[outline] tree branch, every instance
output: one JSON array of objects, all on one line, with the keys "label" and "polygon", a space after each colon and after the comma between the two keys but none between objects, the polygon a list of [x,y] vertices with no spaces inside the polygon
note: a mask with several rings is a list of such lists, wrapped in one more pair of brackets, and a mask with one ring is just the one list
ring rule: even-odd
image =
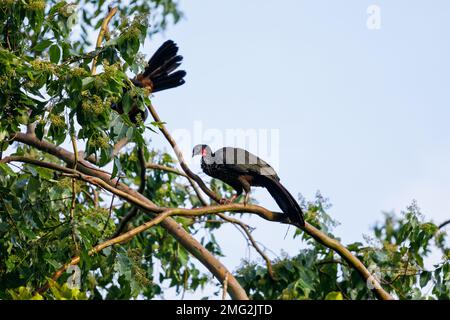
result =
[{"label": "tree branch", "polygon": [[190,178],[194,180],[203,191],[212,199],[219,204],[221,199],[214,192],[208,188],[201,178],[192,171],[191,171],[185,161],[182,153],[176,142],[166,128],[164,124],[161,120],[155,109],[151,103],[147,107],[155,122],[159,123],[158,127],[165,137],[173,149],[183,170]]},{"label": "tree branch", "polygon": [[[166,219],[172,216],[200,216],[210,214],[207,212],[197,211],[193,213],[188,209],[176,208],[171,209],[167,209],[152,219],[129,231],[97,245],[87,253],[91,256],[105,249],[114,245],[123,243],[128,241],[137,235],[147,230],[152,227],[161,223]],[[66,271],[69,266],[78,264],[80,261],[80,256],[73,257],[70,262],[66,264],[55,272],[52,278],[55,281]],[[228,281],[232,276],[230,273],[226,272],[223,282],[225,292],[227,291]],[[48,289],[48,282],[45,286],[37,290],[38,293],[41,293]],[[46,164],[42,163],[46,168],[50,167]],[[15,160],[11,159],[7,159],[11,161],[18,161],[18,159]],[[28,162],[37,164],[39,162],[31,162]]]},{"label": "tree branch", "polygon": [[[140,168],[140,185],[138,189],[139,194],[143,194],[145,190],[146,180],[146,167],[143,149],[139,147],[138,150],[138,157]],[[115,232],[112,237],[112,238],[116,237],[121,234],[126,227],[129,222],[137,215],[138,211],[138,207],[134,206],[133,206],[120,222]]]},{"label": "tree branch", "polygon": [[[307,223],[304,227],[291,223],[306,232],[317,241],[336,252],[358,271],[365,281],[371,281],[374,288],[373,291],[379,299],[384,299],[389,300],[394,299],[391,295],[382,288],[377,279],[376,280],[359,259],[354,256],[348,249],[335,240],[329,237],[325,234],[321,232],[311,225]],[[220,198],[212,191],[207,187],[201,178],[190,170],[185,161],[180,149],[175,141],[166,128],[152,104],[148,104],[148,108],[155,122],[159,123],[159,130],[161,131],[172,147],[179,161],[182,168],[187,175],[197,182],[201,189],[212,199],[218,203],[220,203]],[[247,205],[243,211],[255,213],[268,220],[286,223],[284,215],[275,214],[263,208],[249,205]]]},{"label": "tree branch", "polygon": [[274,274],[272,265],[271,261],[261,248],[259,246],[256,242],[249,229],[249,226],[247,225],[243,222],[237,219],[230,217],[229,217],[222,213],[217,213],[218,216],[222,219],[229,222],[240,226],[243,231],[254,248],[258,253],[264,260],[266,263],[268,273],[271,279],[275,281],[276,279]]},{"label": "tree branch", "polygon": [[[226,267],[206,249],[191,235],[172,219],[168,218],[160,224],[195,257],[222,283],[225,278],[226,273],[229,273]],[[131,195],[138,201],[130,202],[138,206],[145,205],[145,211],[158,212],[160,209],[153,202],[126,185],[122,183],[118,183],[116,188],[117,179],[112,179],[108,173],[94,167],[87,161],[80,159],[77,167],[80,172],[92,176],[90,181],[97,182],[97,185],[103,188],[109,188],[118,190],[115,194],[125,199],[127,195]],[[31,146],[48,153],[57,157],[69,165],[73,165],[74,161],[74,155],[68,151],[60,147],[54,145],[44,140],[40,140],[35,137],[20,133],[11,134],[11,139]],[[228,280],[228,292],[233,299],[240,300],[249,300],[245,291],[231,273]]]},{"label": "tree branch", "polygon": [[[72,239],[74,243],[75,247],[75,251],[78,255],[79,251],[79,246],[76,235],[76,228],[74,216],[76,205],[76,183],[75,179],[72,179],[72,200],[70,209],[70,213],[69,217],[72,230]],[[75,156],[73,168],[75,170],[77,169],[78,157],[77,145],[75,137],[74,129],[73,124],[71,127],[70,134],[73,150],[74,158]],[[27,132],[29,135],[28,131]]]},{"label": "tree branch", "polygon": [[442,223],[438,226],[438,229],[441,229],[450,224],[450,220],[448,220]]},{"label": "tree branch", "polygon": [[[267,269],[270,277],[275,280],[273,269],[270,259],[268,257],[256,242],[251,233],[248,225],[241,221],[235,218],[229,217],[222,213],[216,213],[220,218],[228,222],[239,226],[243,231],[253,247],[259,253],[266,263]],[[191,179],[188,175],[181,171],[177,169],[157,164],[149,163],[146,166],[147,168],[169,172],[182,176],[188,179],[190,183],[203,205],[206,206],[208,205],[206,201],[203,197],[194,180]]]},{"label": "tree branch", "polygon": [[[366,281],[371,281],[373,285],[373,291],[379,299],[394,299],[391,295],[383,289],[379,283],[361,262],[358,258],[353,255],[350,251],[336,240],[331,238],[310,224],[306,223],[304,227],[296,225],[320,243],[333,250],[337,253],[353,267],[362,277]],[[262,207],[251,205],[231,204],[222,206],[214,206],[196,209],[187,209],[191,214],[197,210],[203,210],[207,213],[227,212],[243,212],[254,213],[267,220],[288,223],[284,214],[272,212]],[[70,165],[74,162],[72,154],[66,150],[55,146],[45,141],[41,141],[34,137],[21,133],[11,134],[11,139],[22,142],[54,155],[61,159]],[[201,253],[195,245],[199,245],[197,241],[178,225],[175,221],[167,219],[165,223],[167,228],[186,248],[189,251],[201,261],[206,263],[208,268],[214,265],[205,260]],[[119,184],[116,193],[118,196],[134,204],[142,207],[145,211],[156,212],[164,211],[164,209],[158,207],[151,201],[125,185]],[[113,193],[115,180],[111,180],[109,174],[93,167],[85,161],[80,161],[79,167],[80,171],[92,175],[91,180],[99,186]],[[205,185],[203,181],[188,168],[180,151],[176,143],[166,129],[163,124],[160,129],[176,152],[181,165],[186,174],[195,180],[199,179],[199,186],[209,195],[212,193],[216,201],[220,199]],[[216,268],[209,269],[223,282],[226,273],[215,264]],[[153,107],[149,106],[150,111],[156,122],[162,122]],[[202,249],[208,253],[209,258],[212,258],[223,267],[207,250],[202,247]],[[232,282],[233,279],[229,279],[231,288],[233,287]],[[180,234],[181,229],[184,233]],[[238,285],[240,289],[244,289]]]},{"label": "tree branch", "polygon": [[227,289],[228,285],[228,274],[226,274],[223,284],[222,300],[225,300],[226,298]]},{"label": "tree branch", "polygon": [[[87,176],[78,172],[80,179],[104,188],[129,202],[142,208],[145,212],[154,213],[172,212],[168,215],[182,215],[195,216],[207,214],[214,214],[226,212],[254,213],[267,220],[282,223],[288,223],[284,214],[270,211],[262,207],[254,205],[233,204],[203,207],[203,208],[186,209],[182,208],[173,209],[158,207],[153,204],[150,205],[136,197],[113,187],[96,177]],[[382,288],[379,282],[367,269],[358,258],[353,255],[348,249],[336,240],[331,238],[307,222],[304,227],[293,224],[304,231],[320,243],[336,252],[360,274],[365,281],[371,281],[375,295],[380,299],[387,300],[393,300],[392,296]],[[18,161],[31,163],[73,174],[75,170],[49,163],[45,163],[24,157],[5,157],[1,162]],[[199,260],[203,259],[200,248],[194,247],[195,256],[200,255]],[[222,283],[227,272],[223,270],[221,281]],[[182,242],[187,240],[186,237],[178,238]],[[186,247],[191,253],[192,248]],[[177,228],[184,230],[177,224]],[[229,281],[234,279],[230,277]]]},{"label": "tree branch", "polygon": [[164,171],[176,174],[184,177],[187,178],[202,205],[205,206],[209,205],[207,201],[204,197],[195,181],[189,176],[185,173],[175,168],[170,167],[162,165],[151,163],[147,163],[146,166],[147,169],[151,169]]},{"label": "tree branch", "polygon": [[[118,9],[116,7],[112,8],[109,8],[108,14],[107,15],[103,21],[100,29],[96,44],[96,49],[100,48],[105,34],[107,31],[109,22],[116,13]],[[99,55],[95,55],[92,62],[91,73],[93,75],[95,75],[96,71],[96,67],[98,56]]]},{"label": "tree branch", "polygon": [[188,178],[187,174],[175,168],[170,167],[158,164],[152,163],[146,163],[146,168],[149,169],[164,171],[172,173]]}]

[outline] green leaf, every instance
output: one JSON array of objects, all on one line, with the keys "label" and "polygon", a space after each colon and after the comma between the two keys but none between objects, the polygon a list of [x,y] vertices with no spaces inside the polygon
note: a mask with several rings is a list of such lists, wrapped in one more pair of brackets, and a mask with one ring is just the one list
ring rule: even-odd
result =
[{"label": "green leaf", "polygon": [[130,95],[129,92],[126,92],[122,98],[122,104],[123,112],[127,114],[128,114],[131,109],[132,104],[132,100]]},{"label": "green leaf", "polygon": [[57,3],[50,9],[49,14],[53,14],[55,13],[61,8],[67,4],[67,2],[66,1],[62,1]]},{"label": "green leaf", "polygon": [[420,274],[420,285],[422,288],[426,286],[431,279],[431,273],[427,271],[425,271]]},{"label": "green leaf", "polygon": [[5,174],[11,176],[16,176],[16,174],[14,172],[7,164],[0,162],[0,171],[1,171]]},{"label": "green leaf", "polygon": [[44,179],[48,180],[52,179],[53,175],[53,171],[49,169],[46,168],[36,167],[36,171],[38,172],[39,176],[43,178]]},{"label": "green leaf", "polygon": [[343,300],[343,296],[341,292],[330,292],[326,295],[325,300]]},{"label": "green leaf", "polygon": [[189,259],[188,253],[184,248],[178,247],[178,258],[180,262],[182,265],[186,265]]},{"label": "green leaf", "polygon": [[47,39],[40,42],[35,46],[32,49],[32,51],[41,52],[43,51],[53,43],[52,41]]},{"label": "green leaf", "polygon": [[361,246],[362,248],[363,244],[360,242],[357,242],[350,244],[347,246],[348,250],[353,251],[358,251]]},{"label": "green leaf", "polygon": [[93,77],[87,77],[82,80],[82,85],[83,89],[86,89],[89,84],[94,83],[92,82],[96,79]]},{"label": "green leaf", "polygon": [[32,177],[31,176],[28,182],[27,189],[27,190],[30,194],[38,191],[41,185],[39,179]]},{"label": "green leaf", "polygon": [[56,64],[59,62],[61,55],[61,51],[58,45],[54,44],[50,47],[49,51],[50,59],[50,61],[55,64]]},{"label": "green leaf", "polygon": [[43,137],[45,132],[44,131],[45,127],[45,123],[40,121],[36,126],[35,133],[38,139],[41,140],[42,140]]},{"label": "green leaf", "polygon": [[121,173],[123,169],[122,168],[120,161],[120,159],[116,157],[114,160],[113,170],[111,175],[111,179],[113,179],[120,173]]}]

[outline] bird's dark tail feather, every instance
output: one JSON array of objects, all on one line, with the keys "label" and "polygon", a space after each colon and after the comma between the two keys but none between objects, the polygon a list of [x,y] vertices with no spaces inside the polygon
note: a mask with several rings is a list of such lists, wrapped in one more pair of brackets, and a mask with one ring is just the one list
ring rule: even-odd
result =
[{"label": "bird's dark tail feather", "polygon": [[153,92],[155,92],[172,88],[185,84],[184,78],[187,72],[181,70],[174,72],[181,64],[183,58],[181,55],[177,55],[178,51],[178,47],[172,40],[168,40],[161,45],[161,46],[150,59],[147,66],[142,74],[145,78],[149,78],[153,84]]},{"label": "bird's dark tail feather", "polygon": [[296,200],[282,184],[278,181],[269,177],[267,177],[264,185],[277,203],[282,211],[286,214],[291,222],[304,226],[305,223],[302,210]]}]

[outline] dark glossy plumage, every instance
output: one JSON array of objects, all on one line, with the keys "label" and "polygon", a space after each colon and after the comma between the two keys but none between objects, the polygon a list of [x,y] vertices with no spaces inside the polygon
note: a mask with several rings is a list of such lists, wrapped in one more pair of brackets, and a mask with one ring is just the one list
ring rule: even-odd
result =
[{"label": "dark glossy plumage", "polygon": [[161,46],[150,59],[143,73],[137,76],[136,79],[149,79],[152,83],[152,92],[156,92],[176,87],[184,84],[186,80],[182,79],[186,76],[186,72],[182,70],[174,72],[181,64],[183,57],[178,54],[178,47],[172,40],[168,40],[161,45]]},{"label": "dark glossy plumage", "polygon": [[[178,47],[171,39],[162,44],[149,60],[147,65],[143,72],[137,75],[132,81],[134,85],[143,88],[147,88],[152,93],[181,86],[185,83],[184,77],[186,76],[186,72],[184,70],[174,71],[180,66],[183,59],[182,55],[178,55]],[[147,110],[140,110],[137,106],[133,106],[128,114],[130,120],[136,124],[138,115],[140,115],[141,119],[145,120],[148,114]],[[123,113],[123,107],[121,102],[112,104],[111,108],[121,114]],[[125,87],[124,92],[127,90]]]},{"label": "dark glossy plumage", "polygon": [[235,189],[238,197],[244,190],[247,198],[252,186],[259,187],[265,187],[269,192],[277,203],[282,211],[288,216],[290,221],[303,226],[304,222],[303,213],[298,203],[285,187],[280,183],[280,179],[274,169],[267,163],[258,157],[243,149],[227,147],[220,149],[213,153],[208,145],[199,145],[194,148],[193,155],[202,154],[201,167],[205,174],[218,179],[226,183]]}]

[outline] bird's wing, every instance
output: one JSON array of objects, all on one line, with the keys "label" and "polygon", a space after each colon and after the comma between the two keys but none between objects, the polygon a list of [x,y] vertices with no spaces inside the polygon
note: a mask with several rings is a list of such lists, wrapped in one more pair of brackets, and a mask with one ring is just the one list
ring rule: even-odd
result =
[{"label": "bird's wing", "polygon": [[237,173],[242,174],[260,175],[269,176],[276,180],[280,180],[274,169],[266,162],[255,155],[243,149],[228,147],[224,148],[220,149],[214,153],[214,162],[218,165],[225,165],[227,169],[232,170]]}]

